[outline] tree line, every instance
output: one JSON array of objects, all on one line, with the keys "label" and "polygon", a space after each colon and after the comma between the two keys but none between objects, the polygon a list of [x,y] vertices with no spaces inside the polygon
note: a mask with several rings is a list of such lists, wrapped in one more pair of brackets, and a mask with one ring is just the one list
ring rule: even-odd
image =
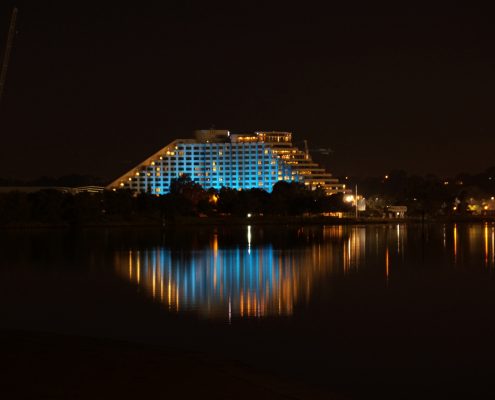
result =
[{"label": "tree line", "polygon": [[431,217],[464,214],[469,214],[469,202],[489,199],[495,195],[495,167],[491,167],[482,172],[474,174],[462,173],[450,178],[443,178],[430,174],[424,176],[412,175],[402,170],[394,170],[381,177],[349,177],[341,179],[351,187],[357,185],[359,193],[367,199],[367,215],[381,215],[386,205],[404,205],[408,207],[408,216],[426,215]]},{"label": "tree line", "polygon": [[244,217],[248,215],[295,216],[341,211],[349,211],[350,206],[344,202],[342,193],[327,197],[322,190],[309,190],[304,185],[293,182],[278,182],[270,193],[261,189],[239,190],[224,188],[220,190],[204,189],[185,175],[177,179],[172,180],[170,193],[159,196],[148,193],[134,193],[128,190],[106,191],[98,193],[81,193],[73,194],[50,189],[29,193],[14,191],[0,194],[0,224],[38,223],[43,224],[89,224],[94,223],[162,221],[172,220],[178,217],[217,216],[229,216]]}]

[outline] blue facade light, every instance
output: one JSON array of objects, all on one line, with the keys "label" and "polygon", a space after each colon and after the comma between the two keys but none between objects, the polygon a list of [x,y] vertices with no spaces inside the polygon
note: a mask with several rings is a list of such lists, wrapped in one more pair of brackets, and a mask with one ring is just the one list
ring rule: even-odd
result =
[{"label": "blue facade light", "polygon": [[300,182],[312,188],[321,187],[329,194],[343,191],[343,185],[312,161],[308,154],[293,146],[291,140],[292,133],[282,132],[258,132],[254,134],[231,134],[227,131],[209,130],[205,131],[196,131],[195,139],[177,139],[110,184],[109,189],[130,189],[137,192],[147,192],[160,195],[169,193],[172,179],[176,179],[185,174],[205,189],[213,188],[219,190],[224,187],[242,190],[260,188],[270,192],[277,181]]}]

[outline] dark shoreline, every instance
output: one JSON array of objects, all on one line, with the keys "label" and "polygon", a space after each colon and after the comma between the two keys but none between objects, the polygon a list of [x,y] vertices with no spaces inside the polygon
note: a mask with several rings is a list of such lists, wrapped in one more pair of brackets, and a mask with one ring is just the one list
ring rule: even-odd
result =
[{"label": "dark shoreline", "polygon": [[428,224],[442,223],[446,224],[453,223],[495,223],[495,217],[481,217],[466,216],[434,218],[384,218],[366,217],[357,219],[353,218],[319,217],[321,216],[311,217],[254,217],[250,218],[238,217],[179,217],[165,221],[153,219],[146,220],[124,221],[107,221],[101,222],[72,224],[66,223],[23,223],[0,225],[0,230],[19,229],[71,229],[100,228],[173,228],[184,226],[226,226],[231,225],[235,226],[254,225],[288,225],[292,226],[309,225],[367,225],[390,224],[418,224],[423,223]]}]

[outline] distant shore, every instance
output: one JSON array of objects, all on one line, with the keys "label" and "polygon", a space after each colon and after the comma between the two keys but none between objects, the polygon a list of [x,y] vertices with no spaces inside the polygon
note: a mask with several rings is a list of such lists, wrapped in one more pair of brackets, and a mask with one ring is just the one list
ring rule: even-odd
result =
[{"label": "distant shore", "polygon": [[43,223],[39,222],[7,224],[0,225],[0,229],[53,229],[86,228],[175,228],[183,226],[224,226],[229,225],[234,226],[255,225],[355,225],[421,223],[495,223],[495,217],[479,216],[456,216],[429,218],[422,219],[421,217],[397,218],[364,217],[354,218],[343,218],[319,216],[258,216],[250,217],[218,216],[209,216],[207,217],[178,217],[160,220],[155,218],[127,220],[122,220],[75,223]]}]

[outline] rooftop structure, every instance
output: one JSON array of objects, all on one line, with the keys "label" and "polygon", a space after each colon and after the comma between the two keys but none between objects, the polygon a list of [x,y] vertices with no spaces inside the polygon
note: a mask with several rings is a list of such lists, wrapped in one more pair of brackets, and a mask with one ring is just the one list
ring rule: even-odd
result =
[{"label": "rooftop structure", "polygon": [[259,188],[270,192],[277,181],[300,182],[313,190],[320,187],[329,195],[345,191],[345,186],[313,161],[309,153],[299,149],[292,144],[292,132],[258,132],[246,134],[231,134],[226,130],[200,130],[195,132],[194,139],[177,139],[172,142],[111,183],[106,189],[130,189],[137,192],[147,192],[159,195],[169,193],[171,180],[186,174],[205,189],[228,187],[240,190],[244,189]]}]

